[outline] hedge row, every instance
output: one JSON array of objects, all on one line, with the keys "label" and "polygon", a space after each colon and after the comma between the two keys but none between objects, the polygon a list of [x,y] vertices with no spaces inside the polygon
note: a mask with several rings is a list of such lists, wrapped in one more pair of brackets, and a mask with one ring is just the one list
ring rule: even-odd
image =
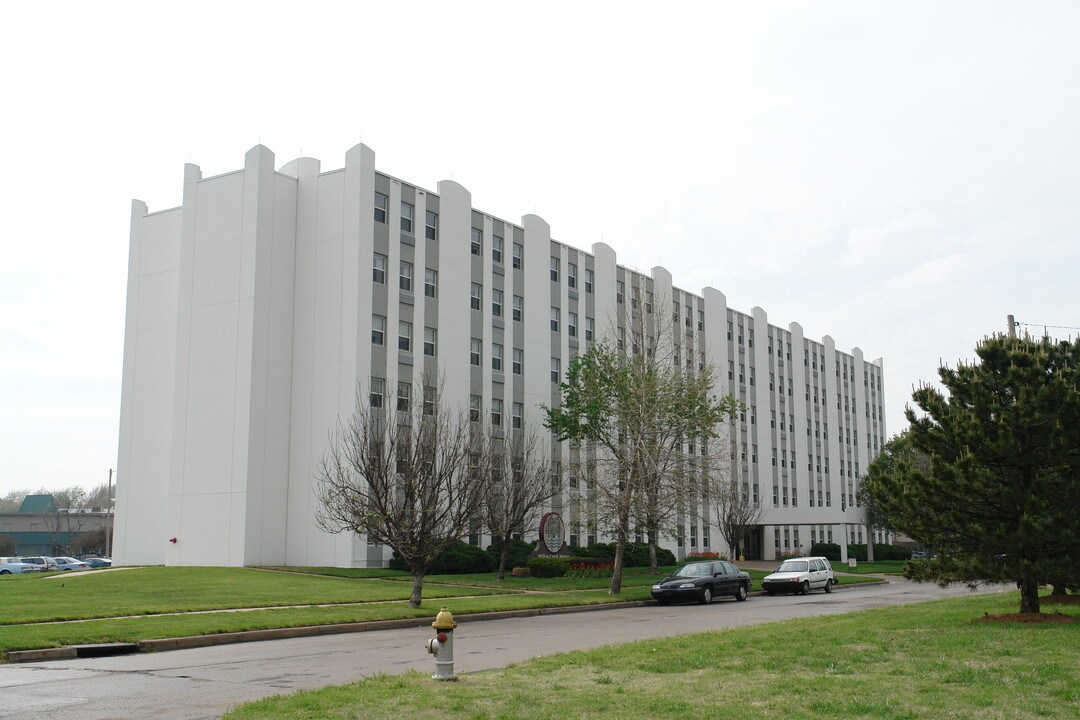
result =
[{"label": "hedge row", "polygon": [[[495,541],[485,549],[459,541],[452,545],[438,557],[429,570],[429,574],[463,574],[495,572],[498,568],[501,544]],[[615,557],[615,543],[594,543],[585,548],[577,547],[570,548],[576,560],[582,558],[593,558],[609,562]],[[530,566],[529,555],[535,550],[535,544],[514,539],[511,544],[506,566],[508,570],[515,567]],[[624,567],[646,567],[649,563],[648,545],[644,543],[627,543],[624,552]],[[665,548],[657,548],[658,565],[673,565],[677,562],[673,553]],[[396,551],[388,564],[391,569],[408,570]],[[535,577],[553,577],[550,575],[538,575],[534,572]]]},{"label": "hedge row", "polygon": [[[911,556],[911,550],[900,546],[875,543],[874,548],[875,560],[908,560]],[[833,543],[817,543],[812,546],[809,554],[813,556],[823,556],[832,561],[841,561],[841,549],[839,544]],[[848,556],[858,561],[867,561],[867,544],[848,544]]]}]

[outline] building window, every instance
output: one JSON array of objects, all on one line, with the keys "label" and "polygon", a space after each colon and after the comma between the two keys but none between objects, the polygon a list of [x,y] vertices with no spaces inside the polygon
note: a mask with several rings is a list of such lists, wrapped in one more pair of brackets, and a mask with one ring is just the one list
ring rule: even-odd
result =
[{"label": "building window", "polygon": [[405,261],[400,261],[399,280],[399,288],[403,291],[411,293],[412,292],[413,270],[413,264]]},{"label": "building window", "polygon": [[698,312],[697,328],[700,332],[704,330],[704,311],[700,310]]},{"label": "building window", "polygon": [[374,221],[381,223],[385,223],[387,214],[388,204],[389,197],[383,193],[375,192],[374,197]]},{"label": "building window", "polygon": [[622,281],[617,281],[616,286],[616,300],[617,304],[624,304],[625,288],[625,283]]},{"label": "building window", "polygon": [[402,201],[401,206],[401,229],[403,232],[412,233],[413,229],[414,207],[413,205]]},{"label": "building window", "polygon": [[478,256],[482,254],[482,241],[483,233],[481,229],[473,227],[471,230],[471,243],[470,245],[471,253]]},{"label": "building window", "polygon": [[383,378],[375,377],[370,377],[369,404],[371,408],[381,408],[383,404],[383,399],[385,382]]},{"label": "building window", "polygon": [[585,320],[585,339],[590,342],[594,339],[594,319],[587,317]]},{"label": "building window", "polygon": [[372,331],[371,340],[373,345],[384,345],[385,340],[386,320],[385,316],[372,315]]},{"label": "building window", "polygon": [[550,372],[551,382],[556,383],[560,383],[561,365],[561,359],[552,357],[551,360],[551,365]]},{"label": "building window", "polygon": [[503,291],[498,289],[493,289],[492,298],[492,313],[494,317],[502,317],[503,299]]},{"label": "building window", "polygon": [[560,309],[557,307],[551,307],[550,324],[550,330],[553,332],[559,332],[560,317]]},{"label": "building window", "polygon": [[470,395],[469,414],[470,422],[476,423],[480,422],[482,403],[482,399],[480,395]]},{"label": "building window", "polygon": [[567,278],[568,288],[577,288],[577,265],[573,263],[568,263]]},{"label": "building window", "polygon": [[650,291],[646,291],[645,310],[647,314],[651,314],[652,312],[653,293]]},{"label": "building window", "polygon": [[423,414],[429,416],[434,416],[436,399],[436,388],[433,386],[425,386],[423,392]]},{"label": "building window", "polygon": [[516,375],[521,375],[523,368],[523,350],[519,348],[514,348],[512,352],[512,372]]},{"label": "building window", "polygon": [[438,240],[438,214],[429,210],[430,211],[426,211],[425,228],[425,235],[427,239],[434,240]]},{"label": "building window", "polygon": [[480,339],[476,338],[471,338],[470,345],[470,364],[474,366],[480,366],[481,362],[481,354],[482,344]]},{"label": "building window", "polygon": [[376,253],[373,256],[373,282],[382,284],[385,283],[385,277],[387,261],[387,256]]},{"label": "building window", "polygon": [[523,403],[514,402],[512,405],[512,429],[522,429],[523,425]]},{"label": "building window", "polygon": [[482,286],[477,283],[471,283],[471,310],[481,310],[482,294]]},{"label": "building window", "polygon": [[518,295],[513,295],[512,317],[513,321],[521,322],[523,317],[523,297]]},{"label": "building window", "polygon": [[500,399],[493,399],[491,407],[491,422],[493,427],[501,427],[502,421],[503,401]]},{"label": "building window", "polygon": [[503,368],[503,346],[500,344],[495,344],[493,343],[491,347],[491,362],[492,370],[498,372],[502,372]]},{"label": "building window", "polygon": [[688,305],[684,308],[686,309],[685,318],[685,326],[690,329],[692,325],[692,306]]},{"label": "building window", "polygon": [[435,328],[425,327],[424,346],[424,355],[434,357],[437,353],[437,331]]},{"label": "building window", "polygon": [[397,387],[397,410],[403,412],[408,412],[410,407],[411,391],[411,384],[404,382],[398,382]]},{"label": "building window", "polygon": [[426,268],[425,271],[425,283],[424,292],[425,296],[432,298],[436,298],[437,282],[437,271]]},{"label": "building window", "polygon": [[560,263],[560,259],[553,256],[550,259],[550,280],[554,282],[559,282]]},{"label": "building window", "polygon": [[399,343],[398,341],[399,350],[406,352],[412,352],[412,323],[403,321],[399,321]]},{"label": "building window", "polygon": [[573,312],[568,312],[568,336],[572,338],[577,338],[578,314]]},{"label": "building window", "polygon": [[594,271],[586,268],[585,273],[584,284],[584,288],[586,293],[593,293],[594,277]]},{"label": "building window", "polygon": [[492,256],[493,262],[501,264],[503,263],[503,254],[504,238],[493,234],[492,241]]},{"label": "building window", "polygon": [[522,269],[523,265],[523,246],[517,243],[513,243],[512,250],[512,267],[515,269]]}]

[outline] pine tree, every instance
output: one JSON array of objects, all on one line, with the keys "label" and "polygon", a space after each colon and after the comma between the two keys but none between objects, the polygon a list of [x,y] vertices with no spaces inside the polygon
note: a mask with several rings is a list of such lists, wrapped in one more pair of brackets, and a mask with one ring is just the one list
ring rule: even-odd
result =
[{"label": "pine tree", "polygon": [[871,468],[868,481],[873,500],[892,526],[926,546],[936,548],[941,558],[928,566],[912,566],[911,574],[943,581],[1015,581],[1021,592],[1020,612],[1039,613],[1039,586],[1059,578],[1080,579],[1080,428],[1080,342],[994,336],[976,346],[978,361],[938,370],[945,392],[923,385],[912,396],[920,412],[908,407],[911,446],[929,456],[929,469],[910,452],[891,453]]}]

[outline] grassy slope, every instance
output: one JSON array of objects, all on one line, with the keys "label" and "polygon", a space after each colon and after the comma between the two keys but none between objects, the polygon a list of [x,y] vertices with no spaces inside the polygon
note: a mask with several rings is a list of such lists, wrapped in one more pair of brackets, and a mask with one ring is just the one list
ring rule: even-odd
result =
[{"label": "grassy slope", "polygon": [[[543,658],[499,671],[467,676],[452,684],[437,683],[420,674],[378,677],[345,686],[265,700],[238,708],[226,716],[231,720],[258,718],[438,718],[448,720],[471,718],[569,718],[608,717],[616,707],[620,718],[862,718],[905,720],[915,718],[1080,718],[1080,621],[1039,625],[981,622],[982,614],[1015,612],[1018,598],[1013,593],[952,600],[700,634]],[[1064,606],[1062,611],[1080,618],[1080,607]]]}]

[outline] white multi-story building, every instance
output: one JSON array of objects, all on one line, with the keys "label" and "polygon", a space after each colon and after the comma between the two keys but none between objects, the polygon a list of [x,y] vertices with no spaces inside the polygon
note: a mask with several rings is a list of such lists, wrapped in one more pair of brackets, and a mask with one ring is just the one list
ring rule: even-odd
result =
[{"label": "white multi-story building", "polygon": [[[453,181],[441,181],[436,194],[375,170],[374,152],[360,144],[347,152],[344,169],[322,172],[318,159],[299,158],[276,170],[274,154],[260,145],[248,151],[242,170],[204,179],[194,164],[185,168],[182,206],[153,213],[139,200],[132,205],[114,558],[118,564],[382,566],[390,552],[349,534],[328,535],[315,524],[314,470],[335,424],[354,410],[358,388],[388,396],[405,391],[423,374],[442,378],[442,398],[453,408],[479,403],[511,425],[541,422],[539,404],[557,404],[562,370],[607,328],[624,327],[631,302],[644,301],[638,312],[652,312],[653,297],[671,303],[676,348],[689,368],[713,366],[719,383],[747,404],[737,432],[748,480],[769,512],[747,549],[762,558],[808,549],[814,541],[865,542],[864,513],[853,504],[858,478],[885,442],[881,361],[865,362],[861,350],[838,351],[832,339],[808,340],[799,325],[772,326],[760,307],[746,314],[729,308],[722,292],[706,287],[700,295],[678,289],[662,266],[644,275],[618,265],[613,248],[597,242],[588,253],[553,240],[547,222],[532,214],[513,224],[474,209],[469,191]],[[573,482],[555,502],[568,524],[570,544],[588,544],[600,534]],[[704,508],[679,518],[684,531],[673,550],[725,550]]]}]

